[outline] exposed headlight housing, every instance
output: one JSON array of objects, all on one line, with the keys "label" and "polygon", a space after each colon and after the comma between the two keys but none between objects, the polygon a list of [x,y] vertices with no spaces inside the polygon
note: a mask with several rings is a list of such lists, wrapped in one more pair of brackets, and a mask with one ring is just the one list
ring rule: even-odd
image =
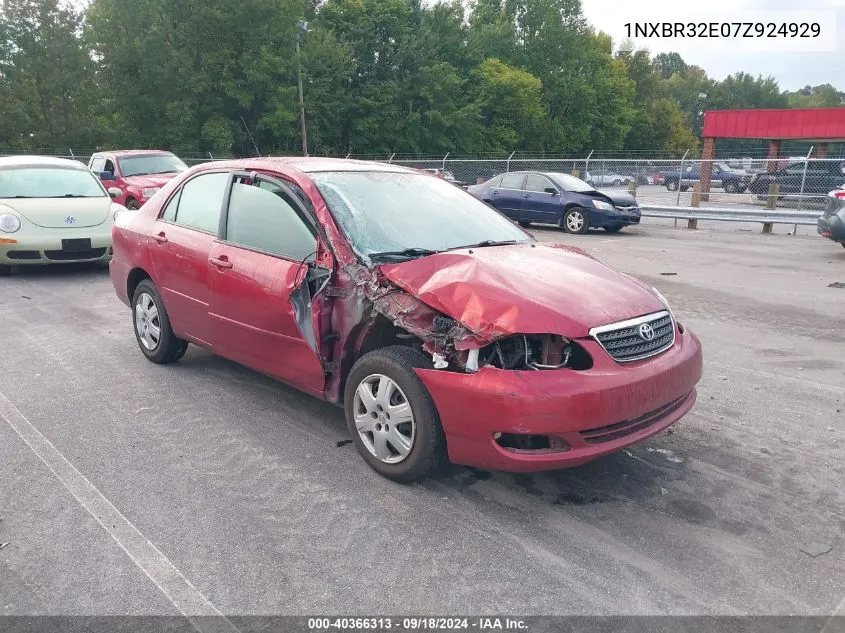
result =
[{"label": "exposed headlight housing", "polygon": [[160,189],[160,187],[153,187],[149,188],[146,188],[142,189],[142,196],[146,199],[147,199],[151,197],[157,193]]},{"label": "exposed headlight housing", "polygon": [[21,228],[21,222],[18,216],[10,214],[2,214],[0,217],[0,231],[7,233],[13,233],[17,231]]},{"label": "exposed headlight housing", "polygon": [[614,206],[607,202],[601,200],[597,200],[593,199],[592,202],[594,206],[598,209],[610,211],[616,210]]}]

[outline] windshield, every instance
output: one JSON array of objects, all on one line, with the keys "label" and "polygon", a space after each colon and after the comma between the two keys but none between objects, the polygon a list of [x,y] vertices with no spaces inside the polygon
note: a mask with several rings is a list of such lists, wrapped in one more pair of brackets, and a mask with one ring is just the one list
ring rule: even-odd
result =
[{"label": "windshield", "polygon": [[125,177],[154,174],[181,172],[188,169],[187,165],[177,157],[173,155],[144,155],[120,159],[119,162],[121,174]]},{"label": "windshield", "polygon": [[[595,191],[593,187],[584,181],[568,174],[558,173],[550,173],[552,174],[547,174],[555,183],[565,191],[576,192],[590,192]],[[594,172],[598,174],[603,172]]]},{"label": "windshield", "polygon": [[369,257],[378,253],[397,253],[414,248],[418,253],[407,253],[408,257],[423,255],[425,251],[442,251],[487,242],[529,242],[533,239],[518,228],[508,219],[452,184],[418,174],[374,172],[323,172],[310,174],[312,178],[353,248],[360,256]]},{"label": "windshield", "polygon": [[49,198],[72,197],[102,197],[107,195],[102,186],[90,171],[81,169],[56,167],[26,167],[16,168],[0,169],[0,198]]}]

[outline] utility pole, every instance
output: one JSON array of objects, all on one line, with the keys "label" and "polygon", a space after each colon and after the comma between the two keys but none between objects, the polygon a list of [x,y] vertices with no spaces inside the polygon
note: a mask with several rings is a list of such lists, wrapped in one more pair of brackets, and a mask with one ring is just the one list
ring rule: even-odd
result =
[{"label": "utility pole", "polygon": [[302,34],[308,32],[308,23],[300,19],[295,26],[297,26],[296,39],[296,52],[298,71],[298,92],[300,112],[300,122],[302,145],[303,156],[308,156],[307,137],[305,115],[302,73],[300,50],[300,43]]}]

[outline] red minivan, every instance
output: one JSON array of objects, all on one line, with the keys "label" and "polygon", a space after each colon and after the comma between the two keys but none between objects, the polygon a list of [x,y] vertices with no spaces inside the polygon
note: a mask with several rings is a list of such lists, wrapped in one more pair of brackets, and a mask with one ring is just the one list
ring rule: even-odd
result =
[{"label": "red minivan", "polygon": [[143,210],[119,214],[113,232],[111,278],[118,297],[132,309],[132,323],[140,351],[153,363],[175,363],[191,342],[343,407],[350,434],[365,461],[380,474],[401,482],[417,481],[432,472],[442,460],[484,468],[522,472],[570,467],[622,449],[666,429],[692,408],[703,366],[700,342],[676,317],[661,293],[573,248],[540,243],[491,207],[439,178],[394,165],[331,159],[251,159],[204,164],[177,176]]}]

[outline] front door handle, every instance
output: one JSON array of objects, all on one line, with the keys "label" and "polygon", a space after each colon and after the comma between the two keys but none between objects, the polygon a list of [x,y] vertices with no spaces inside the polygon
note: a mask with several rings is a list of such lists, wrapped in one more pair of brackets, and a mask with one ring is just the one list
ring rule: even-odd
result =
[{"label": "front door handle", "polygon": [[210,258],[209,261],[211,264],[220,269],[230,269],[234,266],[224,255],[219,258]]},{"label": "front door handle", "polygon": [[168,242],[168,237],[167,239],[166,235],[163,231],[156,234],[152,236],[155,241],[161,244]]}]

